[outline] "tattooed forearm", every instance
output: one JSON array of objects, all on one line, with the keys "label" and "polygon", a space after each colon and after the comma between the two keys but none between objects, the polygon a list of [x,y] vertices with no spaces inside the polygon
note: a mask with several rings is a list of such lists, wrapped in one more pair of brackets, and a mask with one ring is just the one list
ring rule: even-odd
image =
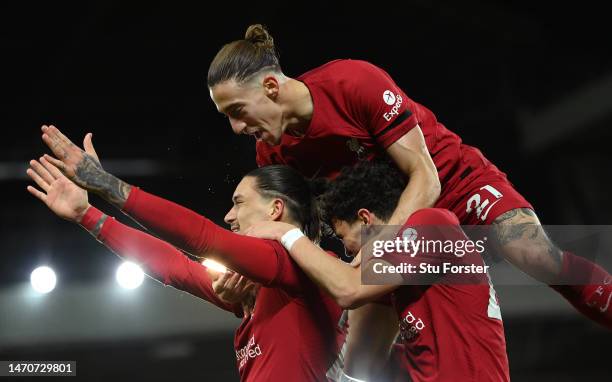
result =
[{"label": "tattooed forearm", "polygon": [[499,216],[493,223],[492,228],[495,239],[495,243],[502,252],[504,247],[524,248],[523,249],[531,252],[538,251],[544,251],[549,256],[559,263],[560,259],[559,255],[560,251],[549,238],[540,223],[535,213],[530,209],[522,208],[520,209],[514,209]]},{"label": "tattooed forearm", "polygon": [[521,224],[514,224],[498,225],[494,227],[498,241],[499,245],[504,246],[514,241],[519,240],[524,238],[530,240],[534,240],[538,237],[541,226],[533,224],[519,223]]},{"label": "tattooed forearm", "polygon": [[502,224],[507,223],[516,218],[523,219],[527,218],[530,222],[534,216],[536,218],[534,211],[528,208],[519,208],[517,209],[513,209],[503,214],[496,218],[493,224]]},{"label": "tattooed forearm", "polygon": [[80,186],[99,195],[110,203],[119,208],[123,208],[131,190],[131,186],[111,174],[107,173],[95,159],[86,153],[82,160],[77,164],[75,174],[74,182]]}]

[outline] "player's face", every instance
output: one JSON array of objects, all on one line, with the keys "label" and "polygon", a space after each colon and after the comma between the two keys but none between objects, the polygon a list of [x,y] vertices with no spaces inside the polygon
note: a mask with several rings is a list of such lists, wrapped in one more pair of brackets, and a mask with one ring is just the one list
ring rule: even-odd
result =
[{"label": "player's face", "polygon": [[223,220],[230,225],[231,230],[238,233],[242,233],[255,223],[273,220],[271,213],[273,209],[273,202],[267,198],[262,197],[256,189],[256,178],[247,176],[243,178],[236,188],[232,198],[233,206]]},{"label": "player's face", "polygon": [[343,243],[347,255],[352,257],[356,255],[361,248],[361,227],[363,226],[363,222],[361,220],[357,220],[351,224],[346,221],[340,220],[333,220],[333,227],[335,234]]},{"label": "player's face", "polygon": [[254,136],[256,140],[265,142],[270,145],[276,145],[280,143],[283,130],[282,123],[283,119],[281,107],[268,95],[261,82],[254,80],[240,85],[233,80],[229,80],[216,85],[210,89],[210,95],[219,112],[227,116],[234,133]]}]

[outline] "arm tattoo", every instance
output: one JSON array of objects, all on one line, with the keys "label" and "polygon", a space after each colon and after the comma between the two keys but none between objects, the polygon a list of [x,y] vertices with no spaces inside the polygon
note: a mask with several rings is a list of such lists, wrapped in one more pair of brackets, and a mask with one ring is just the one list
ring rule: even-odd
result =
[{"label": "arm tattoo", "polygon": [[101,218],[98,221],[93,229],[92,228],[91,234],[97,239],[100,233],[105,221],[107,220],[108,216],[109,215],[103,214]]},{"label": "arm tattoo", "polygon": [[75,177],[74,181],[80,186],[99,195],[114,206],[120,209],[125,205],[132,186],[126,183],[112,175],[106,172],[96,160],[88,154],[84,154],[83,159],[76,165]]},{"label": "arm tattoo", "polygon": [[558,262],[560,262],[560,258],[558,254],[560,251],[549,238],[537,219],[535,212],[527,208],[520,208],[511,210],[499,216],[493,223],[492,228],[497,244],[500,248],[520,240],[526,240],[528,247],[544,247],[550,256]]},{"label": "arm tattoo", "polygon": [[528,208],[519,208],[517,209],[513,209],[503,214],[496,218],[493,224],[502,224],[518,216],[521,217],[536,217],[534,211]]}]

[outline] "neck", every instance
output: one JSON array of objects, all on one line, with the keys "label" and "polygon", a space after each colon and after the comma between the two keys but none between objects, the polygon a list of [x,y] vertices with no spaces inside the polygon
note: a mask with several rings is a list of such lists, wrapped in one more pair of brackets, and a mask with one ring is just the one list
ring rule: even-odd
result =
[{"label": "neck", "polygon": [[300,136],[304,134],[311,121],[313,113],[313,104],[310,92],[304,83],[290,78],[285,84],[287,88],[285,127],[284,132],[293,135]]}]

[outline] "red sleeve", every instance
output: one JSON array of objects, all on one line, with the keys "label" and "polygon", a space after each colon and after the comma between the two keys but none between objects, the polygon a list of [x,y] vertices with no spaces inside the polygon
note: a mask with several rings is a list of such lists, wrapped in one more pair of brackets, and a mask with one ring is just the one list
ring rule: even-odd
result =
[{"label": "red sleeve", "polygon": [[[174,287],[206,300],[223,309],[242,317],[243,313],[241,306],[226,303],[215,294],[212,288],[212,282],[204,266],[198,262],[192,261],[171,245],[150,235],[117,222],[114,218],[108,217],[102,227],[98,239],[117,255],[142,266],[147,274],[163,283]],[[81,223],[86,229],[92,230],[102,214],[97,208],[91,207],[87,212]]]},{"label": "red sleeve", "polygon": [[182,206],[133,187],[124,207],[124,212],[157,234],[163,239],[190,253],[219,260],[226,266],[248,278],[269,287],[273,286],[293,290],[299,290],[303,284],[303,273],[297,269],[297,265],[292,261],[284,248],[275,241],[260,239],[237,234],[218,226],[208,219]]},{"label": "red sleeve", "polygon": [[390,76],[383,70],[369,63],[362,61],[353,61],[354,71],[354,81],[350,82],[348,90],[354,94],[349,97],[354,103],[351,107],[357,114],[360,121],[371,136],[385,149],[411,130],[418,124],[416,115],[409,108],[409,100],[405,93],[398,87]]}]

